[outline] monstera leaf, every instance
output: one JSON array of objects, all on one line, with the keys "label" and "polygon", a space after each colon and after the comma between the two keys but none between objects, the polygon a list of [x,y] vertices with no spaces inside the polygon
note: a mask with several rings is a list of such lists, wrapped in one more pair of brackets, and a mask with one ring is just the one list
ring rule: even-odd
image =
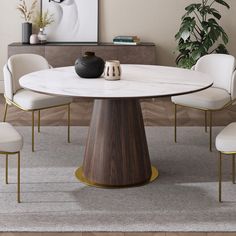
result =
[{"label": "monstera leaf", "polygon": [[184,68],[190,68],[195,65],[198,59],[203,56],[207,54],[214,53],[220,53],[227,54],[228,52],[226,46],[229,40],[228,36],[222,27],[220,26],[219,21],[221,19],[221,15],[219,11],[215,8],[215,5],[221,5],[229,9],[231,7],[223,0],[216,0],[210,1],[206,0],[202,0],[202,3],[195,3],[191,4],[185,8],[186,12],[183,16],[180,28],[178,32],[175,36],[175,38],[178,42],[177,50],[180,52],[176,60],[177,65]]}]

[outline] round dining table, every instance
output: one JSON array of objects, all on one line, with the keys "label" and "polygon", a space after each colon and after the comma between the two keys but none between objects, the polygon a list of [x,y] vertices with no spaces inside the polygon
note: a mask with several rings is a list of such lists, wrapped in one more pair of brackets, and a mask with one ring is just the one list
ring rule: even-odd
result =
[{"label": "round dining table", "polygon": [[120,66],[122,71],[121,80],[115,81],[108,81],[103,78],[85,79],[78,76],[73,67],[67,67],[44,70],[31,73],[24,76],[19,80],[21,87],[34,91],[47,94],[67,96],[83,98],[90,98],[94,99],[94,106],[87,139],[83,162],[82,166],[77,169],[75,173],[77,178],[86,184],[99,187],[125,187],[142,185],[150,182],[156,179],[159,175],[157,167],[151,165],[140,102],[140,99],[153,98],[181,95],[202,90],[212,86],[213,80],[209,75],[191,70],[169,67],[149,65],[124,65]]}]

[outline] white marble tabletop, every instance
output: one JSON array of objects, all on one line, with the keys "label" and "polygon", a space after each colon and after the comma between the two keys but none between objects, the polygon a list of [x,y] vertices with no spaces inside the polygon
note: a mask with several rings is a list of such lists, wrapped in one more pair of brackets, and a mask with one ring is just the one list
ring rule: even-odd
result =
[{"label": "white marble tabletop", "polygon": [[121,65],[122,71],[121,81],[108,81],[103,78],[89,79],[80,78],[75,72],[74,67],[67,67],[44,70],[28,74],[19,79],[20,85],[24,88],[43,93],[50,94],[78,97],[91,98],[150,98],[183,94],[198,91],[210,87],[214,80],[206,74],[194,71],[172,67],[155,66],[145,65]]}]

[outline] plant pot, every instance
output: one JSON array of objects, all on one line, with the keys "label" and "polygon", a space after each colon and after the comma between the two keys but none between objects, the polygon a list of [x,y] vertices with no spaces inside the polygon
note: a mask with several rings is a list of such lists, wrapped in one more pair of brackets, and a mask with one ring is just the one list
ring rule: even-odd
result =
[{"label": "plant pot", "polygon": [[78,75],[82,78],[97,78],[101,76],[103,74],[104,70],[105,63],[103,59],[99,57],[96,56],[94,52],[85,52],[85,54],[81,57],[78,58],[75,63],[75,70]]},{"label": "plant pot", "polygon": [[22,23],[22,43],[25,44],[29,44],[30,42],[30,37],[32,34],[32,23],[26,22],[24,23]]}]

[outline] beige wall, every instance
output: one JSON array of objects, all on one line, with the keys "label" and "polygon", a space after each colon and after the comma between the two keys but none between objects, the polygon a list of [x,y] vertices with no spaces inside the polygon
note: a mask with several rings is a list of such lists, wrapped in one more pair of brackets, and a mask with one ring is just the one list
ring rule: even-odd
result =
[{"label": "beige wall", "polygon": [[[174,61],[176,56],[174,53],[176,45],[174,38],[174,36],[179,26],[180,18],[183,14],[185,6],[191,2],[196,2],[196,0],[115,0],[100,0],[100,41],[105,42],[110,42],[115,35],[137,35],[141,37],[142,41],[154,42],[157,46],[157,63],[163,65],[175,65]],[[21,22],[22,22],[16,9],[17,0],[1,0],[0,29],[0,68],[2,68],[7,58],[7,45],[12,42],[21,41]],[[236,57],[236,26],[233,22],[236,14],[236,0],[230,0],[226,1],[231,5],[231,11],[224,10],[223,13],[222,24],[231,39],[228,47],[231,53]],[[2,79],[2,72],[0,76],[0,82]]]}]

